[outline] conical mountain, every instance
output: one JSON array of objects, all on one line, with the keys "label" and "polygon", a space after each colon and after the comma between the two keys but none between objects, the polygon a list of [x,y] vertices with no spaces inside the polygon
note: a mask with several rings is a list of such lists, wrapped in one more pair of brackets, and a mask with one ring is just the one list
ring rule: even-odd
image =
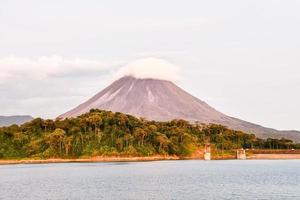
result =
[{"label": "conical mountain", "polygon": [[221,124],[233,129],[244,131],[249,133],[253,133],[261,137],[285,137],[300,141],[300,132],[294,131],[279,131],[267,128],[241,120],[228,116],[218,111],[199,99],[191,95],[180,88],[170,81],[146,78],[148,79],[140,79],[130,76],[126,76],[113,83],[102,91],[97,94],[87,101],[81,104],[75,108],[58,117],[65,118],[75,117],[85,113],[94,108],[116,112],[120,112],[130,114],[138,117],[142,117],[150,120],[165,121],[176,119],[184,119],[193,122],[210,123]]}]

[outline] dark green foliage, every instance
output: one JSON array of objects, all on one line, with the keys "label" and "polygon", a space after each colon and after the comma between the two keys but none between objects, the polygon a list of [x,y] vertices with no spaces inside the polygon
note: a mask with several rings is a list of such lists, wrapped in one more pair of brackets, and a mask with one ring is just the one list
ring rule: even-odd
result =
[{"label": "dark green foliage", "polygon": [[20,126],[14,125],[13,126],[0,128],[0,159],[23,158],[72,158],[98,156],[149,156],[159,154],[185,156],[189,156],[196,150],[202,147],[206,139],[210,141],[215,149],[230,150],[241,148],[261,148],[280,149],[300,148],[299,144],[295,144],[291,141],[286,139],[269,139],[265,140],[257,138],[252,134],[247,134],[240,131],[234,131],[220,125],[215,125],[191,124],[183,120],[175,120],[168,122],[162,122],[148,121],[120,113],[115,113],[98,110],[92,110],[88,113],[75,118],[60,120],[45,120],[38,118],[31,121]]}]

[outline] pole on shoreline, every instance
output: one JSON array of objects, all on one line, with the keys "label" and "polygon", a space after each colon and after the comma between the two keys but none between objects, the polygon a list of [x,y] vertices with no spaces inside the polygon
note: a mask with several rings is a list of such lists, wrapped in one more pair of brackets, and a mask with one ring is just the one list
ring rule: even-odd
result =
[{"label": "pole on shoreline", "polygon": [[237,161],[238,160],[246,160],[247,159],[246,155],[246,151],[243,149],[238,149],[236,152]]},{"label": "pole on shoreline", "polygon": [[211,147],[210,143],[205,143],[204,150],[204,160],[211,160]]}]

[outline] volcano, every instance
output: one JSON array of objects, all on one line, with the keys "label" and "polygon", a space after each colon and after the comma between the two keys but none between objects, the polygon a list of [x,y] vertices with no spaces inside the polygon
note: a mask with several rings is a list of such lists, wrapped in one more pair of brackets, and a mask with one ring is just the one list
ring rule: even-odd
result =
[{"label": "volcano", "polygon": [[199,99],[191,95],[170,81],[147,78],[143,79],[136,78],[132,76],[126,76],[113,83],[102,91],[97,94],[87,101],[81,104],[75,108],[59,116],[59,118],[68,118],[75,117],[88,112],[91,108],[125,113],[138,117],[142,117],[149,120],[163,121],[167,121],[175,119],[183,119],[192,122],[209,123],[220,124],[229,127],[229,128],[255,134],[259,137],[265,138],[270,137],[279,138],[283,137],[291,139],[295,141],[300,141],[300,132],[296,131],[280,131],[258,125],[228,116],[218,111]]}]

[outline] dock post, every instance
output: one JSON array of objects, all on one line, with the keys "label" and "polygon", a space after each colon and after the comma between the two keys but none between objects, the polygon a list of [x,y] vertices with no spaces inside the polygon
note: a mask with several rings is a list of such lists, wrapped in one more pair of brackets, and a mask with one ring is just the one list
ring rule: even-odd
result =
[{"label": "dock post", "polygon": [[204,152],[204,160],[211,160],[211,147],[210,143],[205,143]]},{"label": "dock post", "polygon": [[236,153],[237,153],[236,156],[238,160],[246,160],[247,159],[246,156],[246,151],[243,149],[238,149]]}]

